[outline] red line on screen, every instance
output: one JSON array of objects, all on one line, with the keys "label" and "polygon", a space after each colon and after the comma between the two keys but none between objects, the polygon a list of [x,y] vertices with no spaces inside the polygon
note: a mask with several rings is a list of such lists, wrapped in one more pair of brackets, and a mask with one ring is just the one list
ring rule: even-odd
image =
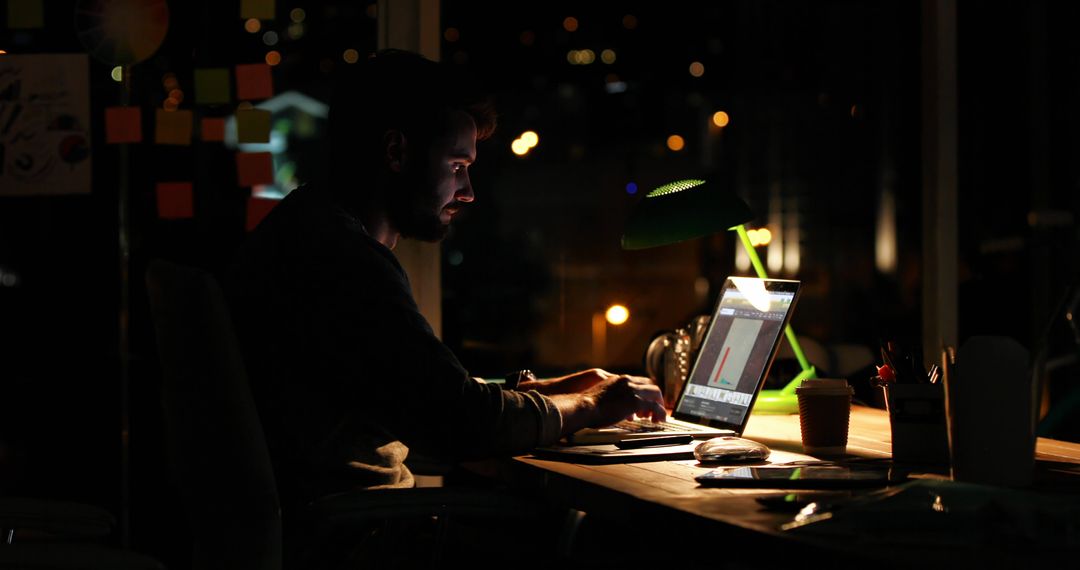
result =
[{"label": "red line on screen", "polygon": [[721,362],[720,366],[717,371],[716,375],[714,378],[713,383],[719,382],[721,373],[725,365],[726,361],[732,347],[727,347],[724,352]]}]

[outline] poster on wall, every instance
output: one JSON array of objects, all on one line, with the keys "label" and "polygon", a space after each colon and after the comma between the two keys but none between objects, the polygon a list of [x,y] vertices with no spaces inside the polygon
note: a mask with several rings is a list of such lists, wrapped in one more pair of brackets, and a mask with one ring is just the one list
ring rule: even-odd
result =
[{"label": "poster on wall", "polygon": [[82,194],[91,192],[90,121],[88,56],[83,54],[0,55],[0,196],[21,196]]}]

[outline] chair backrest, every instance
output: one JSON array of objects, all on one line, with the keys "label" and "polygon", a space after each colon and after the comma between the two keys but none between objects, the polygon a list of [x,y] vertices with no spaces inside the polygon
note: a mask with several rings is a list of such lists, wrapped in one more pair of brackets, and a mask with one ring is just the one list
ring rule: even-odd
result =
[{"label": "chair backrest", "polygon": [[156,260],[147,267],[146,280],[162,370],[162,400],[170,458],[190,521],[193,540],[193,566],[197,568],[281,568],[282,534],[280,506],[270,457],[222,290],[208,271]]}]

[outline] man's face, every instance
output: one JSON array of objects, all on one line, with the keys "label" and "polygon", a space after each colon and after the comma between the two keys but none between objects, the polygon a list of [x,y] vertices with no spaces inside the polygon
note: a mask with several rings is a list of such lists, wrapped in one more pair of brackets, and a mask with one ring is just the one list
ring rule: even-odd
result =
[{"label": "man's face", "polygon": [[436,137],[427,148],[408,147],[402,166],[399,186],[390,193],[388,212],[391,224],[402,236],[429,241],[439,241],[447,235],[452,217],[465,205],[475,200],[467,168],[476,160],[476,125],[468,113],[458,112],[451,117],[448,132],[440,137]]}]

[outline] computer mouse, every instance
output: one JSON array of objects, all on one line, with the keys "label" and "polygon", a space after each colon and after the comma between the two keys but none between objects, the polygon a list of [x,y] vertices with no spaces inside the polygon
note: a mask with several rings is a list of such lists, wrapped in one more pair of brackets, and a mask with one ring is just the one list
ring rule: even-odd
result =
[{"label": "computer mouse", "polygon": [[767,446],[755,441],[735,436],[722,436],[712,438],[701,443],[695,447],[694,454],[700,463],[738,462],[761,461],[767,459],[771,452]]}]

